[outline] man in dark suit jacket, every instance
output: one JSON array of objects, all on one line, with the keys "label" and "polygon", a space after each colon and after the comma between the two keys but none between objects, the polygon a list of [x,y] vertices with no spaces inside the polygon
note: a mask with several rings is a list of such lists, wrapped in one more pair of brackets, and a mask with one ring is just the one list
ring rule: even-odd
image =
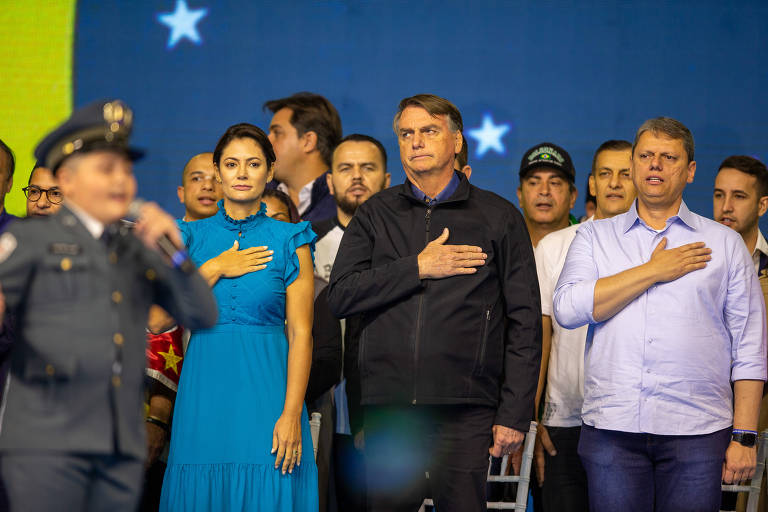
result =
[{"label": "man in dark suit jacket", "polygon": [[195,271],[187,272],[172,265],[156,250],[158,238],[165,236],[181,246],[174,220],[152,203],[141,206],[134,230],[120,224],[135,196],[136,186],[131,160],[135,155],[128,145],[133,113],[123,102],[116,100],[95,103],[79,110],[40,143],[34,156],[56,174],[66,202],[56,215],[16,222],[0,236],[0,279],[7,309],[15,315],[18,327],[2,411],[0,434],[0,463],[12,510],[136,510],[146,449],[142,394],[145,363],[145,327],[150,304],[157,303],[193,329],[214,325],[218,311],[208,285]]}]

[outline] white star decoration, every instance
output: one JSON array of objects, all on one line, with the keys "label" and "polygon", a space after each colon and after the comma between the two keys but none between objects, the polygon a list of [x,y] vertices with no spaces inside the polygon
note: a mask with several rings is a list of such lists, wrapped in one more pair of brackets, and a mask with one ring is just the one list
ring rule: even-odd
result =
[{"label": "white star decoration", "polygon": [[201,19],[207,15],[208,9],[204,8],[190,10],[187,5],[186,0],[177,0],[174,13],[163,13],[156,15],[159,22],[169,27],[171,31],[167,45],[168,50],[174,48],[181,39],[186,38],[198,45],[202,44],[202,40],[197,30],[196,25]]},{"label": "white star decoration", "polygon": [[502,124],[496,125],[489,113],[484,114],[481,127],[469,130],[467,133],[479,143],[476,152],[477,158],[482,158],[488,150],[492,150],[501,155],[505,154],[506,150],[501,139],[510,129],[510,124]]}]

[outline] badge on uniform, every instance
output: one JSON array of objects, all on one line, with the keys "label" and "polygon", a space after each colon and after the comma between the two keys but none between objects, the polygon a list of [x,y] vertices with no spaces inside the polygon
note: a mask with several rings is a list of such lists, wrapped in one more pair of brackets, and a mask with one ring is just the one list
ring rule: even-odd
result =
[{"label": "badge on uniform", "polygon": [[60,242],[58,243],[52,243],[49,247],[49,253],[56,255],[74,256],[78,255],[82,252],[82,248],[77,244]]},{"label": "badge on uniform", "polygon": [[18,244],[15,236],[8,232],[4,232],[0,237],[0,263],[4,262],[15,250]]}]

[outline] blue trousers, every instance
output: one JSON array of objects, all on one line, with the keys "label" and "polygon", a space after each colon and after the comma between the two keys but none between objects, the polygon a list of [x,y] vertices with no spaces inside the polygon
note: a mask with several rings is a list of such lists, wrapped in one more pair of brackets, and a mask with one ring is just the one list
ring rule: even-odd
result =
[{"label": "blue trousers", "polygon": [[595,512],[698,512],[719,511],[722,467],[726,449],[730,441],[731,427],[710,434],[683,436],[673,436],[622,432],[598,429],[583,424],[580,438],[578,451],[587,474],[590,509]]}]

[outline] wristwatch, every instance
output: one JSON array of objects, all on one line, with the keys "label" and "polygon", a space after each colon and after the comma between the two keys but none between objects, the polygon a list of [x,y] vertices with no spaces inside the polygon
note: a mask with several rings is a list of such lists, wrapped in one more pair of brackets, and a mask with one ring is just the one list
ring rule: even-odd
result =
[{"label": "wristwatch", "polygon": [[757,437],[756,433],[746,432],[733,432],[731,436],[731,440],[736,442],[746,447],[753,447],[756,445]]}]

